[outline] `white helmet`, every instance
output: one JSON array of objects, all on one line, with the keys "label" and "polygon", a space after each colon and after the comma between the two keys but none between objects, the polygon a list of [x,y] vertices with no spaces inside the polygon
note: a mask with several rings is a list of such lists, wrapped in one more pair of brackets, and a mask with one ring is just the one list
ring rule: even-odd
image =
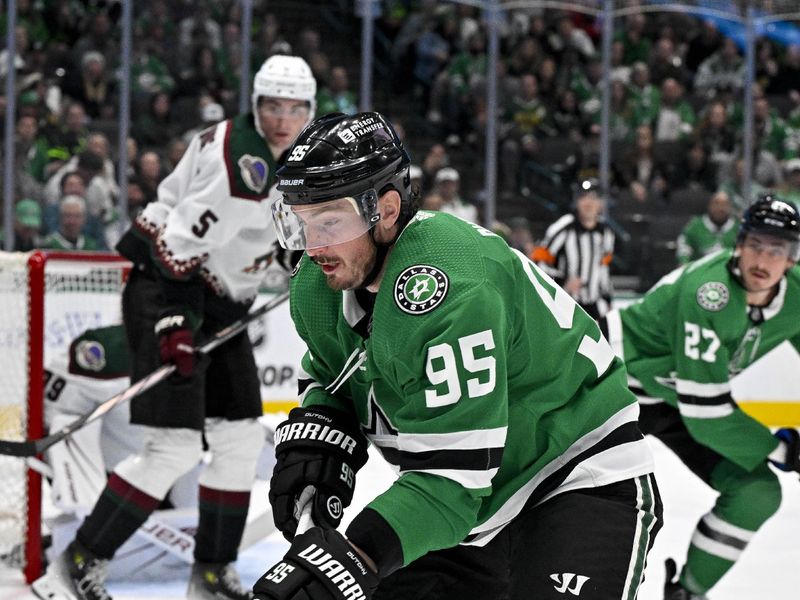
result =
[{"label": "white helmet", "polygon": [[[308,102],[310,106],[309,122],[314,118],[316,106],[316,81],[309,66],[304,59],[296,56],[280,55],[273,55],[264,62],[255,75],[253,84],[252,101],[252,109],[255,116],[257,112],[258,99],[263,96],[277,98],[294,99]],[[256,127],[259,133],[263,136],[258,118],[255,118]]]}]

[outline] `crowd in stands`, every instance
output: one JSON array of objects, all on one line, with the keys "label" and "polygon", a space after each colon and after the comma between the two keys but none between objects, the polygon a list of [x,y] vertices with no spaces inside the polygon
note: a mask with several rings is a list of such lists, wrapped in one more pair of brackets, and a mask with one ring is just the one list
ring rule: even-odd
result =
[{"label": "crowd in stands", "polygon": [[[131,218],[156,196],[158,184],[180,159],[193,136],[210,125],[238,113],[241,59],[241,3],[237,0],[207,1],[145,0],[134,5],[131,68],[131,116],[127,150],[127,190],[120,190],[117,169],[121,3],[103,0],[17,0],[15,73],[17,84],[15,123],[14,250],[45,248],[77,250],[112,250],[120,234],[120,196],[124,193]],[[250,72],[254,73],[270,54],[296,53],[312,65],[319,84],[318,114],[340,111],[351,113],[358,111],[356,94],[352,91],[347,68],[331,62],[321,47],[320,32],[309,26],[297,32],[285,32],[270,3],[255,1]],[[0,80],[8,73],[8,52],[0,51]],[[5,18],[1,18],[0,33],[5,40]],[[0,110],[7,104],[2,96]]]},{"label": "crowd in stands", "polygon": [[[662,233],[669,238],[672,264],[684,259],[686,245],[676,241],[681,226],[706,213],[705,206],[721,191],[728,199],[734,221],[757,193],[771,190],[796,203],[800,190],[800,45],[782,45],[764,36],[757,41],[757,71],[754,86],[754,128],[751,195],[744,197],[744,110],[745,58],[736,41],[722,34],[713,21],[676,13],[642,12],[617,19],[612,46],[610,138],[612,142],[610,218],[628,240],[625,229],[634,215],[638,224],[650,218],[649,238],[658,238],[662,220],[652,216],[670,214]],[[498,90],[499,160],[497,214],[509,216],[503,205],[521,197],[549,208],[553,220],[572,209],[571,186],[583,176],[597,174],[602,100],[601,21],[585,14],[533,8],[504,11],[500,23],[500,50]],[[456,163],[459,153],[481,155],[486,114],[487,31],[479,8],[423,0],[410,4],[397,0],[383,13],[382,30],[390,41],[396,81],[413,81],[413,91],[430,127],[438,130],[438,139],[429,154],[446,154]],[[543,225],[534,223],[535,233],[541,235]]]},{"label": "crowd in stands", "polygon": [[[119,231],[119,197],[125,194],[131,216],[155,198],[158,183],[179,160],[193,134],[237,112],[241,61],[241,2],[147,0],[135,3],[132,48],[132,119],[128,143],[127,190],[119,190],[115,162],[119,97],[120,3],[101,0],[18,0],[15,68],[17,77],[16,152],[17,249],[41,246],[112,249]],[[716,192],[725,192],[735,219],[751,199],[744,196],[743,92],[745,65],[742,49],[709,22],[686,14],[647,12],[617,19],[612,47],[611,93],[612,187],[608,192],[610,219],[625,239],[631,215],[671,214],[689,218],[702,214]],[[500,24],[498,185],[497,212],[507,223],[491,225],[507,234],[527,222],[534,238],[571,207],[571,186],[581,178],[597,174],[602,99],[601,23],[592,16],[549,9],[504,10]],[[388,50],[393,94],[418,114],[425,132],[403,130],[412,120],[400,114],[396,124],[412,151],[425,204],[481,219],[484,210],[474,182],[475,160],[482,158],[486,112],[487,32],[482,12],[474,6],[427,0],[384,0],[377,25]],[[793,202],[800,200],[800,45],[783,46],[765,37],[758,40],[757,78],[754,87],[753,191],[774,190]],[[328,35],[311,24],[290,30],[282,25],[282,12],[267,2],[255,1],[250,72],[271,54],[292,52],[306,59],[318,80],[317,114],[358,111],[357,64],[334,64],[328,45],[352,45],[352,39]],[[9,70],[8,54],[0,52],[0,78]],[[545,207],[549,222],[542,222],[536,207]],[[677,231],[670,231],[675,265]],[[70,220],[83,222],[78,236]]]}]

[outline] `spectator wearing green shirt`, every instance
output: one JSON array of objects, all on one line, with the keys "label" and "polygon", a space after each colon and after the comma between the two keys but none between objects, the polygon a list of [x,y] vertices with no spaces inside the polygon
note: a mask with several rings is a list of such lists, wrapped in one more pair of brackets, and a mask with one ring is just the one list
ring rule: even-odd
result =
[{"label": "spectator wearing green shirt", "polygon": [[792,132],[785,122],[770,105],[769,101],[765,95],[754,100],[754,125],[757,137],[761,142],[762,149],[769,151],[779,160],[794,158],[798,156],[798,149],[793,142]]},{"label": "spectator wearing green shirt", "polygon": [[700,64],[694,79],[694,86],[695,92],[709,99],[715,97],[720,89],[727,88],[741,91],[745,78],[746,65],[736,45],[735,41],[730,38],[725,38],[720,49],[712,54]]},{"label": "spectator wearing green shirt", "polygon": [[780,192],[781,197],[789,202],[793,203],[796,207],[800,207],[800,158],[793,158],[786,161],[784,165],[785,177],[783,186]]},{"label": "spectator wearing green shirt", "polygon": [[[728,194],[732,204],[734,214],[739,218],[750,203],[745,199],[743,187],[744,179],[744,159],[740,156],[734,162],[727,176],[721,176],[721,182],[720,189]],[[751,196],[755,197],[765,191],[765,188],[754,179],[751,182]]]},{"label": "spectator wearing green shirt", "polygon": [[599,114],[602,106],[602,92],[603,80],[602,63],[598,57],[589,58],[585,73],[583,69],[573,69],[569,87],[575,93],[579,103],[581,113],[586,120],[591,120],[595,115]]},{"label": "spectator wearing green shirt", "polygon": [[632,65],[629,90],[634,106],[635,119],[637,123],[651,123],[656,116],[660,102],[660,90],[650,82],[650,70],[646,63],[642,62],[637,62]]},{"label": "spectator wearing green shirt", "polygon": [[677,242],[677,259],[680,265],[686,264],[722,249],[731,249],[735,246],[737,233],[736,220],[733,216],[731,202],[726,192],[718,191],[711,196],[709,201],[706,214],[693,217],[685,227],[679,236]]},{"label": "spectator wearing green shirt", "polygon": [[75,101],[66,105],[58,122],[46,127],[43,132],[48,144],[47,156],[48,162],[45,173],[54,173],[73,156],[78,154],[84,150],[89,133],[87,125],[89,120],[84,107],[80,102]]},{"label": "spectator wearing green shirt", "polygon": [[671,77],[664,80],[661,86],[661,96],[659,105],[652,125],[656,142],[684,140],[692,134],[696,118],[691,105],[685,100],[683,87],[679,81]]},{"label": "spectator wearing green shirt", "polygon": [[37,120],[35,116],[22,114],[17,120],[16,127],[16,154],[22,157],[22,169],[28,173],[39,183],[45,183],[47,176],[45,169],[48,162],[47,150],[48,146],[44,138],[39,135],[39,129]]},{"label": "spectator wearing green shirt", "polygon": [[47,236],[42,242],[41,247],[46,249],[69,250],[80,250],[95,251],[100,249],[99,243],[92,237],[82,232],[87,218],[86,202],[82,197],[75,195],[68,195],[61,199],[59,207],[59,225],[57,231]]},{"label": "spectator wearing green shirt", "polygon": [[[16,203],[15,208],[14,235],[14,246],[9,250],[20,252],[24,252],[32,250],[39,247],[39,234],[42,224],[42,213],[40,205],[35,200],[29,199],[23,199]],[[0,230],[0,248],[5,249],[3,232]]]},{"label": "spectator wearing green shirt", "polygon": [[651,42],[645,35],[645,29],[647,24],[645,15],[641,13],[635,13],[627,16],[625,20],[625,26],[623,30],[616,34],[615,39],[622,42],[624,49],[624,63],[631,64],[638,61],[644,62],[649,60],[652,46]]},{"label": "spectator wearing green shirt", "polygon": [[355,114],[358,110],[358,102],[356,93],[350,89],[349,79],[346,69],[342,66],[335,66],[331,68],[329,81],[328,85],[323,87],[318,93],[317,98],[317,107],[318,115],[323,115],[336,112],[340,112],[346,114]]}]

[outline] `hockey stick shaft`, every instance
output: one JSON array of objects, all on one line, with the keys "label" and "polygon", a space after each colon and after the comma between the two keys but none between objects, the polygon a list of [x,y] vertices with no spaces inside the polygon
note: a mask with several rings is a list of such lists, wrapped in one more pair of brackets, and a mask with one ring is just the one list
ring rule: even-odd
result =
[{"label": "hockey stick shaft", "polygon": [[[166,379],[177,368],[172,364],[166,364],[134,383],[130,387],[100,404],[92,411],[78,418],[54,433],[37,440],[16,441],[0,440],[0,455],[7,455],[23,457],[30,457],[38,454],[69,436],[74,432],[99,418],[116,406],[141,394]],[[248,324],[283,303],[289,296],[289,292],[283,292],[265,304],[251,312],[232,324],[218,331],[208,340],[193,349],[195,353],[207,353],[244,331]]]}]

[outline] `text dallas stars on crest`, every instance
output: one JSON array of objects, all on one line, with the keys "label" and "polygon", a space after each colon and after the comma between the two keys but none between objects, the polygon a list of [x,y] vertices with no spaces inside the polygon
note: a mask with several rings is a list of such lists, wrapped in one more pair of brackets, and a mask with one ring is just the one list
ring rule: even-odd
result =
[{"label": "text dallas stars on crest", "polygon": [[406,269],[397,277],[394,287],[394,298],[398,307],[405,312],[411,314],[423,314],[432,310],[442,302],[448,292],[449,282],[447,275],[438,268],[427,265],[416,265]]}]

